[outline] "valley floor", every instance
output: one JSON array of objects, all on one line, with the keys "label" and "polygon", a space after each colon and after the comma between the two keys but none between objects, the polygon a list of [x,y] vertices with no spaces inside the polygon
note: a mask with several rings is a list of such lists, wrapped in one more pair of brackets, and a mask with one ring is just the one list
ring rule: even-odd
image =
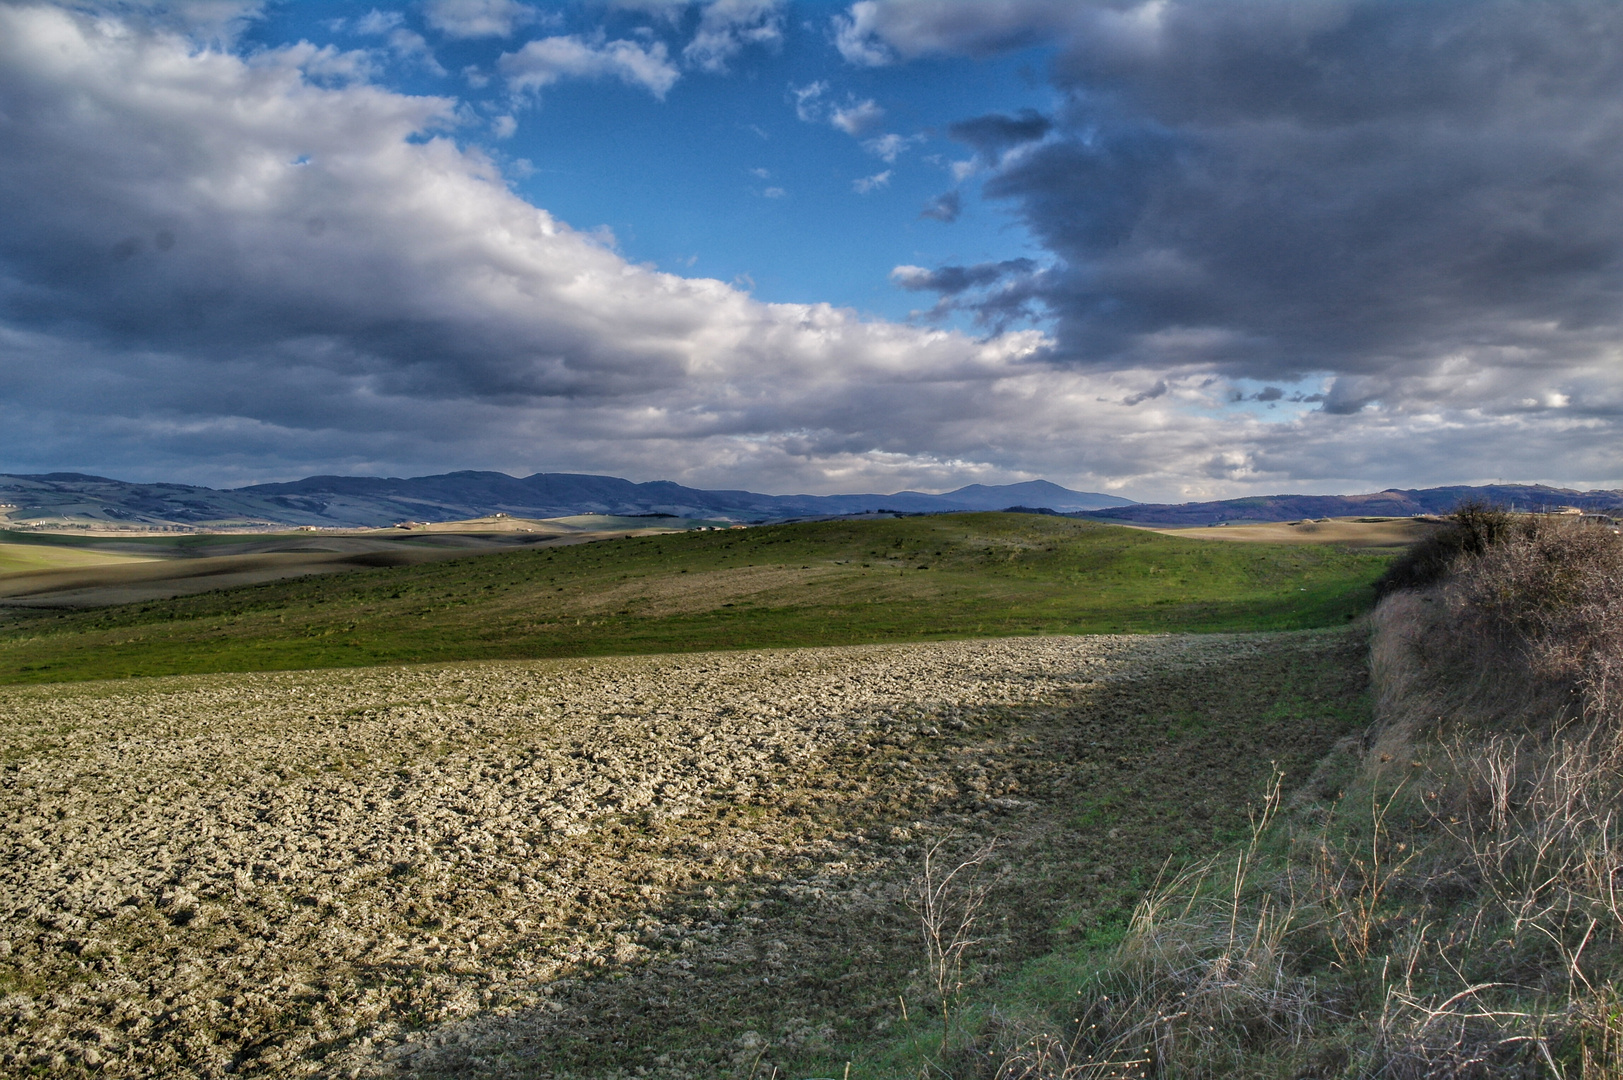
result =
[{"label": "valley floor", "polygon": [[899,645],[200,676],[5,688],[0,701],[0,1067],[123,1076],[785,1076],[882,1076],[874,1047],[929,1028],[934,991],[906,896],[930,844],[946,859],[994,840],[983,942],[970,957],[972,978],[995,980],[1051,949],[1116,927],[1160,868],[1233,840],[1276,765],[1298,783],[1337,739],[1368,724],[1362,638],[1342,630],[1274,634],[1042,637]]}]

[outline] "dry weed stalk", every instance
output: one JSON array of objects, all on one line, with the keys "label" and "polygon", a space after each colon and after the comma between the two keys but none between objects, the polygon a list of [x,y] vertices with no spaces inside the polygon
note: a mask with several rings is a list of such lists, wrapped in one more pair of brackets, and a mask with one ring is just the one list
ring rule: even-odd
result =
[{"label": "dry weed stalk", "polygon": [[1619,872],[1623,867],[1623,843],[1617,809],[1623,790],[1618,732],[1593,724],[1585,732],[1561,732],[1552,747],[1529,748],[1526,736],[1496,736],[1477,746],[1449,745],[1448,762],[1466,787],[1457,815],[1440,822],[1447,834],[1467,855],[1496,904],[1511,916],[1516,936],[1530,929],[1546,935],[1565,951],[1562,932],[1576,919],[1588,922],[1581,940],[1564,964],[1573,982],[1587,982],[1578,965],[1583,950],[1599,930],[1603,936],[1623,935]]},{"label": "dry weed stalk", "polygon": [[1387,820],[1407,782],[1400,782],[1384,800],[1372,795],[1370,802],[1370,832],[1367,849],[1362,845],[1337,845],[1330,840],[1335,821],[1333,815],[1324,827],[1322,836],[1314,846],[1314,857],[1310,878],[1318,909],[1324,912],[1329,926],[1331,944],[1344,968],[1364,963],[1375,949],[1385,902],[1393,886],[1418,854],[1406,843],[1392,841]]},{"label": "dry weed stalk", "polygon": [[1136,1057],[1126,1056],[1118,1059],[1100,1058],[1082,1051],[1080,1041],[1073,1037],[1069,1042],[1046,1031],[1028,1037],[1007,1050],[995,1074],[994,1080],[1145,1080],[1154,1061],[1148,1052]]},{"label": "dry weed stalk", "polygon": [[942,873],[942,852],[954,838],[942,836],[925,849],[922,869],[908,890],[907,903],[918,919],[929,973],[941,1015],[943,1043],[950,1029],[951,1009],[962,993],[965,955],[981,942],[975,931],[994,882],[980,872],[996,850],[997,841],[987,841],[962,857],[947,871]]}]

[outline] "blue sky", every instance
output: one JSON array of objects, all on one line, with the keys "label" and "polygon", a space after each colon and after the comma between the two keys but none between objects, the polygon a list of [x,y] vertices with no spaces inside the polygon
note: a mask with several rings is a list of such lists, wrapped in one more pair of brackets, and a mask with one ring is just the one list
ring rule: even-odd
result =
[{"label": "blue sky", "polygon": [[934,490],[1036,479],[1157,502],[1273,492],[1346,492],[1498,480],[1623,487],[1623,6],[1564,0],[1530,5],[1506,0],[709,0],[423,0],[381,5],[260,0],[0,0],[0,472],[75,471],[226,486],[325,473],[412,475],[468,468],[584,472],[775,492]]},{"label": "blue sky", "polygon": [[[890,282],[890,270],[900,264],[978,263],[1041,255],[1009,208],[979,200],[974,176],[954,177],[973,155],[945,130],[956,120],[986,112],[1049,108],[1055,97],[1040,75],[1044,46],[981,59],[928,59],[902,67],[852,67],[837,49],[832,22],[843,10],[838,4],[754,5],[770,19],[771,39],[742,45],[711,71],[682,57],[702,18],[697,5],[535,4],[509,35],[453,36],[434,26],[432,6],[305,2],[270,6],[242,35],[243,46],[271,48],[302,40],[343,50],[386,48],[380,59],[388,84],[413,93],[457,96],[468,107],[469,121],[457,136],[501,161],[516,192],[581,229],[608,228],[626,258],[676,273],[738,280],[763,301],[831,302],[892,319],[906,319],[921,301]],[[560,81],[517,95],[501,70],[501,58],[529,40],[559,36],[664,46],[675,82],[665,91],[609,75]],[[961,190],[963,211],[950,223],[919,215],[934,199]],[[388,38],[401,32],[418,36],[429,53],[388,50]],[[833,122],[843,111],[850,127],[844,131]]]}]

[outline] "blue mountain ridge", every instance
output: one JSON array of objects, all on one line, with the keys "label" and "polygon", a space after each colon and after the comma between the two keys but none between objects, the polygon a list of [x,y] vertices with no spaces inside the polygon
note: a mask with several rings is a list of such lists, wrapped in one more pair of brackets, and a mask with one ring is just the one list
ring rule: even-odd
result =
[{"label": "blue mountain ridge", "polygon": [[1180,504],[1143,504],[1115,496],[1075,491],[1042,480],[1006,485],[973,484],[940,495],[908,490],[890,494],[770,495],[738,490],[702,490],[667,481],[639,483],[608,476],[550,472],[520,478],[493,471],[465,471],[420,477],[311,476],[296,481],[223,489],[168,483],[134,483],[76,473],[0,475],[0,514],[20,523],[35,517],[56,521],[159,526],[260,525],[379,528],[402,520],[442,522],[506,513],[516,517],[559,517],[579,514],[650,515],[757,522],[878,512],[930,513],[1030,508],[1109,522],[1170,525],[1207,525],[1222,521],[1281,521],[1310,517],[1397,516],[1445,513],[1469,498],[1530,510],[1566,505],[1599,512],[1623,511],[1623,491],[1582,491],[1538,485],[1453,486],[1340,496],[1276,495]]},{"label": "blue mountain ridge", "polygon": [[639,483],[608,476],[544,472],[521,478],[490,471],[464,471],[416,478],[324,476],[224,490],[167,483],[141,484],[82,474],[0,475],[0,500],[13,505],[12,521],[33,517],[155,525],[269,524],[375,528],[403,520],[451,521],[502,513],[517,517],[544,518],[593,513],[625,516],[663,514],[676,517],[754,521],[842,515],[886,510],[915,513],[1003,509],[1017,504],[1069,513],[1131,504],[1130,500],[1102,494],[1072,491],[1045,481],[996,486],[974,485],[941,495],[910,491],[887,494],[775,496],[736,490],[701,490],[666,481]]},{"label": "blue mountain ridge", "polygon": [[1177,525],[1208,525],[1224,522],[1264,522],[1297,520],[1306,518],[1362,516],[1387,517],[1445,514],[1467,501],[1474,500],[1518,510],[1535,511],[1570,506],[1589,512],[1609,513],[1623,508],[1623,491],[1602,489],[1586,491],[1538,485],[1488,485],[1480,486],[1448,486],[1425,489],[1388,489],[1374,493],[1338,496],[1277,495],[1179,504],[1138,504],[1089,512],[1084,515],[1095,520],[1140,524]]}]

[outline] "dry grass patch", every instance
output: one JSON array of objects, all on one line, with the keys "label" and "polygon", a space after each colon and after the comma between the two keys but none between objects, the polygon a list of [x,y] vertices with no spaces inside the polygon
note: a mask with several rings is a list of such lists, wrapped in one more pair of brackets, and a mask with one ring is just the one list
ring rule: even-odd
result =
[{"label": "dry grass patch", "polygon": [[560,614],[629,610],[642,617],[657,618],[710,611],[721,606],[758,600],[780,605],[793,604],[796,594],[829,596],[819,588],[827,583],[847,584],[820,566],[816,569],[775,566],[757,566],[674,574],[656,578],[641,578],[594,591],[560,595]]},{"label": "dry grass patch", "polygon": [[1426,538],[1438,529],[1438,521],[1433,518],[1338,518],[1321,520],[1307,519],[1289,522],[1232,523],[1219,527],[1145,527],[1154,532],[1189,539],[1296,545],[1332,544],[1349,548],[1397,551]]}]

